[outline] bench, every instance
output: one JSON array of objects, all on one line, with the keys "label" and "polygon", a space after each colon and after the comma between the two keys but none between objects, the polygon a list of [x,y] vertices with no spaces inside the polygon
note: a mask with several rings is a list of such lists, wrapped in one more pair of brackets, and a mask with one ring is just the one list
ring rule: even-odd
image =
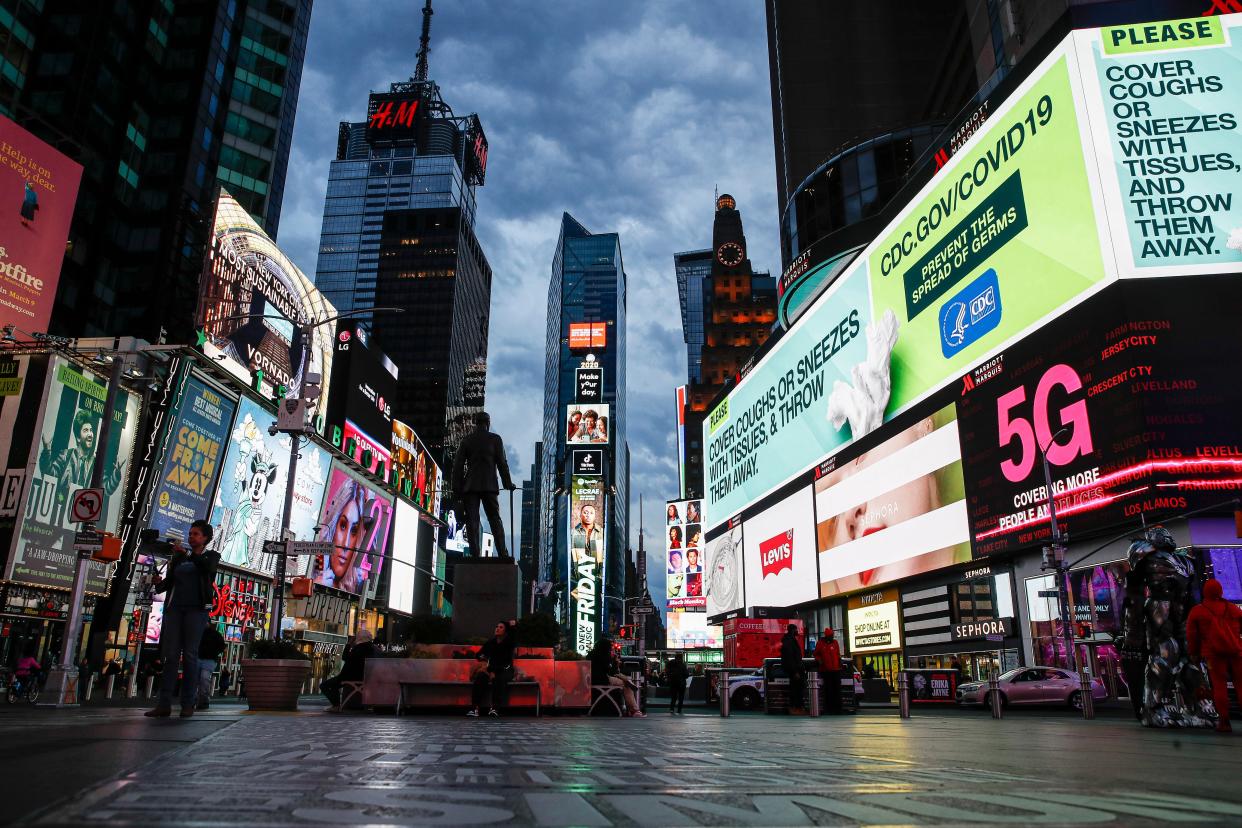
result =
[{"label": "bench", "polygon": [[362,701],[363,681],[342,681],[340,687],[340,703],[339,707],[341,710],[352,709],[361,709],[363,706]]},{"label": "bench", "polygon": [[[399,691],[395,715],[400,716],[404,708],[413,704],[412,697],[415,689],[421,687],[445,687],[472,688],[472,683],[459,681],[442,681],[419,680],[415,681],[398,681]],[[542,691],[540,683],[536,681],[511,681],[506,683],[506,688],[523,687],[533,688],[535,696],[535,717],[541,717]]]},{"label": "bench", "polygon": [[624,686],[608,684],[606,685],[592,685],[591,690],[594,697],[587,714],[589,716],[593,714],[596,707],[606,700],[610,702],[616,711],[619,717],[624,717],[625,713],[624,697],[623,692]]}]

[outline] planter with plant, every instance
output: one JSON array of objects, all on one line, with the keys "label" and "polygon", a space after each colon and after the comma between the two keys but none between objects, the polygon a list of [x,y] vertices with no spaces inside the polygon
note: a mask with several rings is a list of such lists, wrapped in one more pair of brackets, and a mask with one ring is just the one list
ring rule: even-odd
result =
[{"label": "planter with plant", "polygon": [[250,647],[250,657],[240,661],[250,710],[296,710],[301,690],[311,670],[311,661],[293,642],[282,640],[255,640]]}]

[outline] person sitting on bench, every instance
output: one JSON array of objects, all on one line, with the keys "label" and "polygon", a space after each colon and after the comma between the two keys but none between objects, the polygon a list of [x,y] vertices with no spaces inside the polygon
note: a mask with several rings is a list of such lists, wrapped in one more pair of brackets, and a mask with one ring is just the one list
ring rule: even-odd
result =
[{"label": "person sitting on bench", "polygon": [[481,706],[487,706],[489,717],[499,717],[495,705],[503,703],[507,684],[512,679],[514,671],[514,652],[515,646],[514,635],[509,624],[498,622],[494,628],[495,635],[483,644],[477,656],[478,660],[486,663],[475,674],[473,679],[472,706],[466,716],[477,718],[480,714]]},{"label": "person sitting on bench", "polygon": [[632,717],[645,718],[645,714],[641,712],[635,696],[634,687],[630,680],[621,675],[619,659],[614,653],[612,641],[606,637],[601,637],[597,641],[590,653],[592,680],[592,685],[608,685],[621,687],[628,714]]},{"label": "person sitting on bench", "polygon": [[354,644],[346,650],[343,659],[343,666],[338,674],[324,680],[319,688],[331,705],[326,712],[336,713],[341,711],[341,687],[344,682],[362,682],[364,678],[366,659],[375,657],[377,653],[373,641],[373,635],[367,628],[361,628],[357,633]]}]

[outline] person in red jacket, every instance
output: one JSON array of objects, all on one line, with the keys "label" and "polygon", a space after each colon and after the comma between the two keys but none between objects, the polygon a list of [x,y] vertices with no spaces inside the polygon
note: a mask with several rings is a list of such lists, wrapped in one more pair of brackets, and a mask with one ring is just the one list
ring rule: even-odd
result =
[{"label": "person in red jacket", "polygon": [[840,714],[842,710],[840,671],[842,666],[840,650],[833,628],[824,628],[823,636],[817,643],[814,650],[814,657],[818,665],[822,685],[826,693],[827,713],[835,715]]},{"label": "person in red jacket", "polygon": [[1242,609],[1230,602],[1223,600],[1223,587],[1219,581],[1212,579],[1203,584],[1203,602],[1192,609],[1187,617],[1187,647],[1192,661],[1207,660],[1212,688],[1214,704],[1219,715],[1217,732],[1231,732],[1227,683],[1231,674],[1236,688],[1242,689]]}]

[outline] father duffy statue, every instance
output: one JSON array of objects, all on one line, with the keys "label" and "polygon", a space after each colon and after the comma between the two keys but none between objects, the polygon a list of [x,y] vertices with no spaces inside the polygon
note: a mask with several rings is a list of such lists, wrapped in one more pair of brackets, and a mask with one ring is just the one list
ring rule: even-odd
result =
[{"label": "father duffy statue", "polygon": [[469,546],[474,557],[482,552],[479,515],[479,508],[481,503],[493,532],[498,555],[504,558],[509,557],[504,528],[498,504],[498,471],[506,489],[512,491],[518,487],[512,481],[501,436],[490,432],[491,417],[483,411],[475,416],[476,430],[465,437],[458,448],[451,479],[453,490],[460,498],[462,502]]}]

